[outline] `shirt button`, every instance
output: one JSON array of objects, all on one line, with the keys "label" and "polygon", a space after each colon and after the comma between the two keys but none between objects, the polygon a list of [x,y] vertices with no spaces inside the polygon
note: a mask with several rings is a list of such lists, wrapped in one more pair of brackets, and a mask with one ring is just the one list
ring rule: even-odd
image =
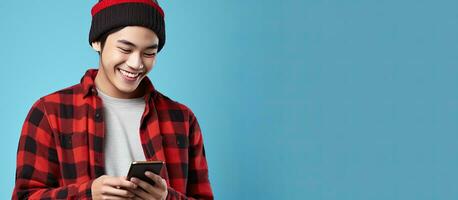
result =
[{"label": "shirt button", "polygon": [[102,122],[102,119],[103,117],[101,108],[97,108],[99,109],[96,109],[94,116],[95,123],[96,122]]},{"label": "shirt button", "polygon": [[100,122],[102,117],[102,115],[98,112],[96,112],[95,115],[95,120],[96,122]]}]

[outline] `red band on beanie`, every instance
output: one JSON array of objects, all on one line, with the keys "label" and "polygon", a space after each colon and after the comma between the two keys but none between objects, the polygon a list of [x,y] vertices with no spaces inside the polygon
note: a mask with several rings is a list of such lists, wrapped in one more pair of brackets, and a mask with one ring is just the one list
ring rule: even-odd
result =
[{"label": "red band on beanie", "polygon": [[156,9],[164,18],[164,13],[161,7],[151,0],[102,0],[93,7],[91,11],[92,17],[100,11],[108,7],[120,4],[127,3],[142,3],[147,4]]}]

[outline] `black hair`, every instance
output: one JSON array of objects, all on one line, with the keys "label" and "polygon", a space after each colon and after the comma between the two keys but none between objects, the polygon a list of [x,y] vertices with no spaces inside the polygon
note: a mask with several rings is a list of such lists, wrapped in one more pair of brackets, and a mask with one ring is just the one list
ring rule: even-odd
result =
[{"label": "black hair", "polygon": [[[101,35],[97,41],[99,41],[101,44],[101,51],[102,51],[106,42],[106,40],[110,34],[116,33],[117,32],[126,27],[119,27],[117,28],[112,29]],[[100,55],[100,52],[99,53]]]}]

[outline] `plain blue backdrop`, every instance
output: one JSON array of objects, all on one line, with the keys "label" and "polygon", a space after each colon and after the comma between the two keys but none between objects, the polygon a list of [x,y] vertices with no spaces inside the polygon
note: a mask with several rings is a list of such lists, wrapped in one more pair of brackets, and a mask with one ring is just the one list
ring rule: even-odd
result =
[{"label": "plain blue backdrop", "polygon": [[[216,199],[282,199],[353,200],[458,199],[458,0],[425,1],[421,0],[309,0],[256,1],[252,0],[203,0],[199,1],[160,1],[166,13],[167,41],[150,76],[157,88],[170,97],[189,106],[196,114],[203,130],[211,181]],[[0,1],[0,65],[2,70],[0,108],[1,138],[0,199],[9,199],[14,184],[16,149],[22,123],[32,103],[40,97],[78,82],[87,68],[97,68],[98,56],[90,47],[87,40],[91,17],[90,10],[96,0],[86,1]]]}]

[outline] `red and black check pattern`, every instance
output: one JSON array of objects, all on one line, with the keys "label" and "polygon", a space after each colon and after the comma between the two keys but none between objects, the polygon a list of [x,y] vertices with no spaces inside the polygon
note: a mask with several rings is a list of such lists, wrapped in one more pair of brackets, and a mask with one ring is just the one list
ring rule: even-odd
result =
[{"label": "red and black check pattern", "polygon": [[[16,184],[13,193],[13,199],[91,199],[91,184],[94,179],[104,174],[104,154],[103,149],[105,129],[102,101],[97,95],[94,82],[98,70],[88,70],[82,79],[81,83],[46,96],[37,101],[32,107],[25,120],[20,137],[17,154]],[[143,114],[139,132],[142,144],[147,160],[161,160],[166,162],[165,168],[161,171],[161,176],[167,181],[169,194],[167,199],[214,199],[208,177],[208,171],[202,135],[196,118],[190,109],[183,105],[172,100],[155,90],[149,79],[145,78],[142,83],[145,89],[146,108]]]}]

